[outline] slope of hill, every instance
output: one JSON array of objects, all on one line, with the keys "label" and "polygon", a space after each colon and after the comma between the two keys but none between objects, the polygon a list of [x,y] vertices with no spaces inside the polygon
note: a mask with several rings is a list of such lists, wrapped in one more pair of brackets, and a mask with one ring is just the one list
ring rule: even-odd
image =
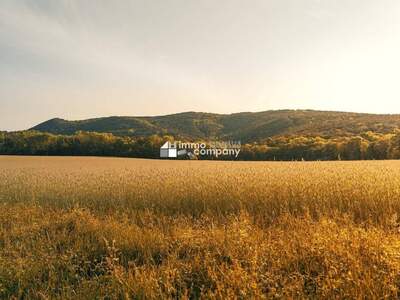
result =
[{"label": "slope of hill", "polygon": [[306,136],[323,136],[323,137],[356,135],[368,131],[373,131],[379,133],[388,133],[400,127],[400,115],[384,115],[321,111],[303,110],[278,110],[253,113],[249,112],[230,114],[218,114],[194,112],[188,112],[162,116],[148,117],[111,117],[99,118],[76,121],[69,121],[57,118],[49,120],[32,128],[34,130],[58,134],[72,134],[80,130],[112,133],[119,136],[147,136],[155,134],[196,139],[207,138],[217,138],[241,140],[245,142],[256,141],[275,136],[301,135]]}]

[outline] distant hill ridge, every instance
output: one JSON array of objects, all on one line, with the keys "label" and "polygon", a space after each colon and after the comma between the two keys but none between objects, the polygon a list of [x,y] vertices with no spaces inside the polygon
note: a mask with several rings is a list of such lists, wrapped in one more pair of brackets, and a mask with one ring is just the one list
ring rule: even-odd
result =
[{"label": "distant hill ridge", "polygon": [[78,131],[91,131],[109,133],[120,136],[147,136],[155,134],[162,135],[171,135],[177,137],[195,139],[209,138],[230,139],[241,140],[245,142],[251,142],[265,139],[270,137],[294,135],[331,137],[332,136],[350,136],[369,131],[381,133],[389,133],[400,127],[400,115],[389,115],[325,111],[303,110],[272,110],[261,112],[246,112],[230,114],[220,114],[196,112],[187,112],[161,116],[143,117],[131,117],[115,116],[73,121],[55,118],[34,126],[31,130],[60,134],[72,134]]}]

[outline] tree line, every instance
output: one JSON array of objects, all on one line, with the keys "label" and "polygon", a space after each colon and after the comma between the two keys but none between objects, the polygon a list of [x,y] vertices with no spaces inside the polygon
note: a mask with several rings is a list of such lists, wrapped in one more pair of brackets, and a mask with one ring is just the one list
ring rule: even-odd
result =
[{"label": "tree line", "polygon": [[[269,138],[256,142],[242,144],[238,160],[275,160],[279,161],[302,160],[369,160],[396,159],[400,158],[400,131],[396,130],[388,134],[375,133],[370,131],[354,136],[329,137],[309,136],[282,136]],[[108,133],[86,132],[80,131],[72,135],[58,135],[34,131],[23,131],[19,132],[0,132],[0,154],[7,155],[55,155],[112,156],[146,158],[159,158],[159,148],[166,140],[173,141],[175,137],[154,135],[146,137],[136,137],[118,136]],[[202,159],[212,159],[212,157],[198,157]],[[232,159],[230,156],[224,159]]]}]

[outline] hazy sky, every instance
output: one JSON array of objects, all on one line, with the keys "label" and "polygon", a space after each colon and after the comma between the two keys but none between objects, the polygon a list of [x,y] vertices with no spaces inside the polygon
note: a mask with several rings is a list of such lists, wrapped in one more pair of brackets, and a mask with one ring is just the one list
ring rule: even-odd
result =
[{"label": "hazy sky", "polygon": [[0,130],[25,129],[49,118],[58,117],[72,119],[116,115],[154,115],[188,111],[201,111],[225,113],[287,108],[299,108],[384,113],[400,113],[400,0],[148,0],[138,1],[20,0],[0,0]]}]

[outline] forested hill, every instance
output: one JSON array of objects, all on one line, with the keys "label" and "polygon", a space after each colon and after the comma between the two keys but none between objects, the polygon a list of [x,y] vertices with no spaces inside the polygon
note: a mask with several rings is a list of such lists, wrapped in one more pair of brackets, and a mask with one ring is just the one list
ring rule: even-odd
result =
[{"label": "forested hill", "polygon": [[[383,115],[303,110],[281,110],[253,113],[247,112],[228,115],[190,112],[171,115],[150,117],[112,117],[73,121],[53,119],[37,125],[30,130],[15,132],[0,132],[0,154],[39,155],[84,155],[159,158],[161,145],[168,141],[178,140],[191,141],[234,140],[242,142],[241,150],[237,159],[246,160],[340,160],[381,159],[400,159],[400,115]],[[212,157],[198,157],[198,159],[215,159]]]},{"label": "forested hill", "polygon": [[230,114],[220,114],[189,112],[162,116],[146,117],[111,117],[99,118],[76,121],[69,121],[57,118],[49,120],[30,129],[55,134],[73,134],[78,131],[93,131],[103,133],[111,133],[118,136],[143,137],[154,135],[179,137],[193,139],[213,138],[239,140],[243,142],[250,142],[259,141],[270,137],[283,136],[317,136],[330,138],[335,137],[349,137],[370,131],[381,134],[391,133],[400,126],[400,115],[384,115],[303,110],[278,110],[253,113],[249,112]]}]

